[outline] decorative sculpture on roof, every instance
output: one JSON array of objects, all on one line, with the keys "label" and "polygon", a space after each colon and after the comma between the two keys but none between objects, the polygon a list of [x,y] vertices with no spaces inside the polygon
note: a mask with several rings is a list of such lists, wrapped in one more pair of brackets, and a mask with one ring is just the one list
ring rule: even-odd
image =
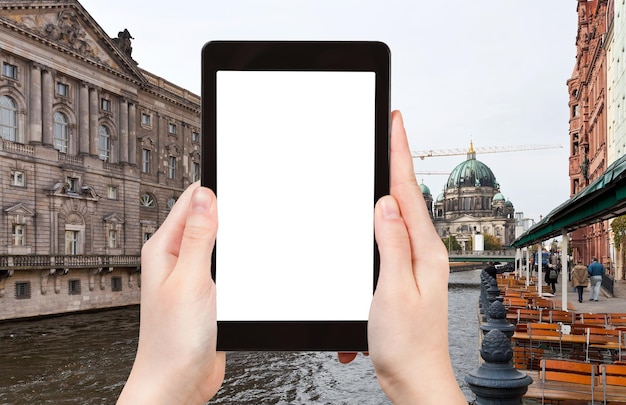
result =
[{"label": "decorative sculpture on roof", "polygon": [[113,42],[119,47],[122,52],[130,57],[132,53],[131,39],[134,39],[126,28],[124,31],[118,32],[117,38],[112,38]]}]

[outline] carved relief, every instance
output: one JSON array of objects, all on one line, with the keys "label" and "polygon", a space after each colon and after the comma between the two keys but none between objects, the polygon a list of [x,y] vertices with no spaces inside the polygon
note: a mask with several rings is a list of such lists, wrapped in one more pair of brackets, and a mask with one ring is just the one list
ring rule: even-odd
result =
[{"label": "carved relief", "polygon": [[179,146],[174,143],[171,143],[166,146],[169,156],[179,156],[180,154],[179,150]]},{"label": "carved relief", "polygon": [[70,213],[66,218],[66,224],[75,225],[84,225],[84,221],[82,217],[79,214],[75,213]]},{"label": "carved relief", "polygon": [[36,33],[57,44],[80,54],[86,57],[114,68],[119,66],[97,45],[97,41],[83,28],[79,14],[75,11],[70,9],[64,9],[56,13],[30,15],[8,14],[4,16],[10,19],[16,23],[20,27]]},{"label": "carved relief", "polygon": [[93,55],[92,48],[85,39],[86,35],[79,23],[78,18],[74,11],[68,10],[63,10],[58,13],[57,22],[47,23],[44,28],[44,32],[51,40],[63,42],[66,45],[82,54],[87,53]]},{"label": "carved relief", "polygon": [[139,138],[141,142],[142,147],[153,148],[154,148],[155,144],[155,141],[149,136],[144,136]]}]

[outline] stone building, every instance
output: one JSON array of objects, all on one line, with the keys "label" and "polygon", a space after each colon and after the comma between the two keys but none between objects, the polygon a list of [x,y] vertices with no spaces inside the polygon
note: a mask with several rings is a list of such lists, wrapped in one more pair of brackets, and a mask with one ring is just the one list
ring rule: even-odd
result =
[{"label": "stone building", "polygon": [[[606,38],[608,23],[607,0],[578,0],[577,8],[578,20],[578,29],[576,37],[577,54],[574,69],[571,77],[567,82],[569,94],[570,119],[569,123],[570,149],[569,169],[570,183],[570,196],[577,194],[594,180],[602,175],[607,167],[607,146],[606,91],[607,87],[606,74]],[[602,222],[573,231],[570,237],[570,243],[574,258],[589,262],[594,256],[611,269],[611,262],[609,252],[609,221]]]},{"label": "stone building", "polygon": [[464,250],[469,249],[473,236],[477,234],[490,234],[499,240],[503,246],[508,246],[515,238],[515,231],[516,221],[514,216],[515,212],[513,204],[500,193],[500,187],[493,172],[488,166],[476,159],[476,153],[471,142],[466,160],[455,167],[450,174],[442,194],[433,202],[428,188],[424,185],[420,186],[428,206],[432,208],[433,222],[437,231],[441,238],[446,238],[450,235],[454,236]]},{"label": "stone building", "polygon": [[0,0],[0,228],[0,319],[64,312],[138,303],[140,283],[140,249],[164,220],[176,199],[189,184],[200,178],[200,97],[142,69],[132,57],[131,35],[127,29],[110,38],[77,0],[38,1]]}]

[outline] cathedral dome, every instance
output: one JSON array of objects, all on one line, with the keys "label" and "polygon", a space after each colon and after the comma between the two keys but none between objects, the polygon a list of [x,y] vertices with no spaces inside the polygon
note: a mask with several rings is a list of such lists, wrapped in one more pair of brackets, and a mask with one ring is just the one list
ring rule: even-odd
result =
[{"label": "cathedral dome", "polygon": [[440,196],[438,196],[436,201],[439,202],[443,202],[444,200],[444,194],[442,193],[440,194],[438,195]]},{"label": "cathedral dome", "polygon": [[494,201],[504,201],[506,200],[503,194],[499,193],[498,193],[494,195],[493,200]]},{"label": "cathedral dome", "polygon": [[447,188],[476,187],[488,187],[499,188],[499,185],[496,180],[495,176],[489,167],[476,159],[476,154],[472,145],[470,143],[470,148],[467,154],[467,160],[456,166],[451,173],[448,179]]},{"label": "cathedral dome", "polygon": [[431,194],[431,192],[429,188],[423,183],[419,184],[420,189],[423,195]]}]

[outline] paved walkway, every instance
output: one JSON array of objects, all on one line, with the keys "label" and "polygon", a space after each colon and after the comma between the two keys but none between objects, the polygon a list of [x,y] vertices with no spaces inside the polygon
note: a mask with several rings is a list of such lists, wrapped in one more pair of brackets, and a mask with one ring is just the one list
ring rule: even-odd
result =
[{"label": "paved walkway", "polygon": [[[584,289],[582,304],[578,302],[578,294],[571,286],[568,290],[568,302],[573,304],[577,312],[594,313],[605,313],[609,312],[618,313],[626,313],[626,298],[610,297],[603,289],[600,295],[599,301],[589,301],[589,288]],[[556,284],[557,290],[554,299],[560,301],[562,296],[561,291],[562,285]]]}]

